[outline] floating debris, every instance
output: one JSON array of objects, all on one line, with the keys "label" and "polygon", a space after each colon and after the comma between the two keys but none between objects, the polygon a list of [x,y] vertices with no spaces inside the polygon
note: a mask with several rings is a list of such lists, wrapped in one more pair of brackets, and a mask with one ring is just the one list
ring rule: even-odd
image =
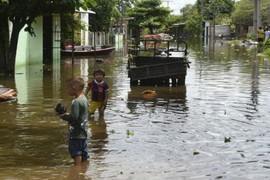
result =
[{"label": "floating debris", "polygon": [[156,98],[156,92],[153,90],[146,90],[142,92],[143,99],[146,100],[155,100]]},{"label": "floating debris", "polygon": [[127,135],[129,136],[133,136],[134,135],[134,131],[128,130],[127,131]]},{"label": "floating debris", "polygon": [[224,142],[226,143],[231,142],[231,137],[224,137]]}]

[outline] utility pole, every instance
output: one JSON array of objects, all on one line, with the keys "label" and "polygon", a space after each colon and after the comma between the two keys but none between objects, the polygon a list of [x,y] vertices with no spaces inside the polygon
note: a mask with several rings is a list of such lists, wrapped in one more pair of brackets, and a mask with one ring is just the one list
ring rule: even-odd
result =
[{"label": "utility pole", "polygon": [[173,1],[171,0],[164,0],[162,1],[167,2],[167,6],[169,9],[169,3]]},{"label": "utility pole", "polygon": [[253,19],[253,33],[256,34],[257,30],[261,25],[261,0],[254,0],[254,4]]}]

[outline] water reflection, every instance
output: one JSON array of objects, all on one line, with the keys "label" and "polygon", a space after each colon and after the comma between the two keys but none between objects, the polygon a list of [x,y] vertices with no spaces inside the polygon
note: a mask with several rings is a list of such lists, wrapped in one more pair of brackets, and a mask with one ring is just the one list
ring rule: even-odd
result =
[{"label": "water reflection", "polygon": [[[92,58],[76,58],[73,65],[70,58],[61,60],[39,72],[34,68],[29,67],[29,72],[16,74],[15,83],[11,77],[0,77],[1,83],[18,91],[18,101],[10,103],[0,104],[0,179],[75,179],[146,179],[150,177],[154,179],[216,179],[220,178],[235,179],[246,179],[252,177],[260,179],[267,179],[269,172],[269,113],[270,89],[269,85],[270,73],[268,59],[258,59],[257,49],[224,44],[215,44],[215,48],[205,50],[198,44],[190,45],[189,59],[191,63],[187,73],[186,85],[173,87],[157,86],[158,87],[131,86],[127,77],[126,62],[122,57],[105,57],[102,63],[96,61]],[[72,162],[67,150],[67,127],[55,114],[53,108],[56,103],[61,102],[69,107],[72,98],[66,94],[65,85],[65,79],[75,75],[82,76],[86,83],[92,79],[92,73],[95,67],[102,67],[106,72],[105,79],[110,87],[108,105],[103,119],[99,119],[97,114],[89,121],[89,147],[90,159],[89,163],[79,169],[72,168]],[[145,100],[141,94],[146,90],[155,90],[157,95],[155,100],[151,101]],[[231,138],[230,142],[224,142],[224,137]]]},{"label": "water reflection", "polygon": [[[130,110],[132,113],[136,112],[136,107],[137,109],[138,104],[142,104],[146,107],[157,107],[164,108],[165,111],[171,111],[175,113],[179,112],[179,111],[187,113],[188,109],[186,105],[186,87],[184,84],[183,86],[173,87],[166,87],[162,86],[158,87],[136,86],[131,86],[131,90],[128,93],[128,99],[127,106]],[[150,100],[150,101],[144,98],[142,93],[147,90],[154,90],[156,93],[156,97],[154,100]]]},{"label": "water reflection", "polygon": [[103,151],[107,151],[105,147],[105,146],[108,141],[107,125],[105,120],[104,117],[99,117],[97,118],[94,116],[90,118],[90,122],[91,136],[90,135],[91,148],[90,148],[92,152],[96,153],[100,156],[105,152]]},{"label": "water reflection", "polygon": [[[89,167],[89,161],[87,161],[81,164],[83,165],[80,166],[71,166],[69,170],[68,171],[68,177],[64,179],[73,180],[77,180],[92,179],[86,174]],[[56,176],[55,178],[57,178]]]},{"label": "water reflection", "polygon": [[[255,60],[252,64],[251,82],[251,107],[253,111],[258,112],[257,106],[259,103],[258,101],[260,92],[259,89],[259,71],[258,62],[255,62],[258,60]],[[251,114],[251,116],[247,116],[248,119],[251,120],[253,119]]]},{"label": "water reflection", "polygon": [[34,101],[38,103],[43,103],[43,75],[42,64],[35,64],[35,65],[23,68],[17,68],[16,70],[15,77],[15,81],[17,93],[18,103],[21,104],[28,104]]}]

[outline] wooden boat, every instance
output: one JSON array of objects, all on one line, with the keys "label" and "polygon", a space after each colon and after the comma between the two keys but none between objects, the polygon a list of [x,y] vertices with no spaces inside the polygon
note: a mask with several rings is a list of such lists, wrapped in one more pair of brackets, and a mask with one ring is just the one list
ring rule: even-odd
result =
[{"label": "wooden boat", "polygon": [[[103,55],[108,55],[114,51],[115,49],[115,47],[105,46],[96,46],[96,49],[90,46],[74,46],[74,52],[73,50],[74,56],[86,56]],[[72,47],[71,45],[67,45],[64,50],[61,50],[61,55],[64,56],[72,56]]]},{"label": "wooden boat", "polygon": [[5,100],[0,100],[0,104],[4,103],[8,103],[12,102],[17,101],[17,97],[12,97],[12,98]]},{"label": "wooden boat", "polygon": [[141,40],[139,47],[129,49],[128,75],[131,85],[166,85],[170,84],[177,85],[185,85],[185,79],[188,67],[190,62],[187,59],[187,44],[183,41],[179,42],[171,40]]}]

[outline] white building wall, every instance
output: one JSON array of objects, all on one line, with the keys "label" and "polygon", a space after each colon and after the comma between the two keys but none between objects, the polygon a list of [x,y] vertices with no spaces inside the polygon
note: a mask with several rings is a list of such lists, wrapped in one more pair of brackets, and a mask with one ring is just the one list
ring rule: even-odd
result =
[{"label": "white building wall", "polygon": [[215,31],[215,35],[216,37],[220,35],[225,36],[230,36],[230,25],[216,25],[215,28],[216,26]]},{"label": "white building wall", "polygon": [[89,20],[89,16],[88,13],[82,13],[80,14],[81,18],[81,22],[82,21],[84,26],[84,30],[81,30],[81,45],[84,46],[89,45],[89,30],[88,32],[89,27],[88,29],[89,23],[88,24]]},{"label": "white building wall", "polygon": [[123,34],[116,34],[115,37],[115,50],[119,52],[121,52],[123,49],[123,38],[124,40]]}]

